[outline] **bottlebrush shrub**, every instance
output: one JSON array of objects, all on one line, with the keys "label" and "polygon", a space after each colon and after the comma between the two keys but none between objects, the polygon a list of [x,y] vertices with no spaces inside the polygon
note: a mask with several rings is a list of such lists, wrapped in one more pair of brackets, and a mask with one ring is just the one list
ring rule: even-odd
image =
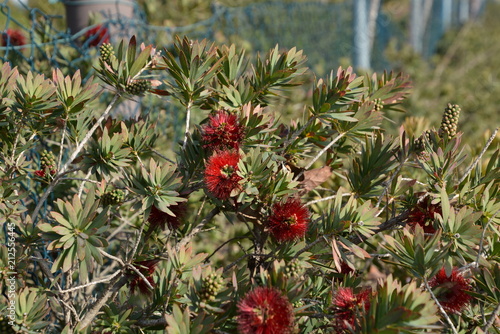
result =
[{"label": "bottlebrush shrub", "polygon": [[[350,68],[333,71],[325,78],[312,80],[304,65],[305,56],[298,50],[280,51],[278,47],[252,61],[233,46],[210,46],[207,41],[176,40],[172,49],[159,51],[152,46],[138,46],[134,37],[127,45],[102,44],[96,72],[99,79],[82,80],[79,71],[69,76],[56,68],[50,78],[30,73],[25,75],[5,63],[0,70],[0,209],[2,220],[0,258],[2,326],[8,330],[50,333],[436,333],[480,333],[497,330],[500,298],[499,185],[500,166],[499,151],[493,144],[497,130],[478,155],[462,144],[460,132],[429,128],[420,137],[407,136],[403,126],[396,138],[385,135],[381,120],[402,111],[400,103],[409,95],[410,83],[405,75],[388,73],[358,76]],[[136,94],[156,96],[165,105],[165,112],[129,121],[110,116],[119,98],[136,99]],[[298,118],[283,112],[288,97],[300,88],[311,92]],[[184,117],[183,135],[177,143],[172,142],[171,113]],[[105,90],[111,97],[106,108],[95,101]],[[142,83],[140,89],[129,89],[133,83]],[[459,113],[453,113],[453,130]]]}]

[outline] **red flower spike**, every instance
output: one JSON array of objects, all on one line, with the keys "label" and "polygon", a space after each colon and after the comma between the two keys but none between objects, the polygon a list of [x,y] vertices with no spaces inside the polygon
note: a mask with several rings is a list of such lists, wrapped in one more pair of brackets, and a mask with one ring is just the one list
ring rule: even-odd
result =
[{"label": "red flower spike", "polygon": [[221,149],[233,149],[238,150],[240,145],[244,138],[245,129],[239,122],[235,114],[231,114],[223,110],[220,110],[214,115],[209,116],[208,123],[202,126],[202,138],[205,143],[204,147],[214,150]]},{"label": "red flower spike", "polygon": [[264,287],[258,287],[247,294],[238,304],[238,326],[240,334],[289,334],[293,332],[294,324],[294,320],[293,307],[287,298],[282,295],[280,291],[274,288]]},{"label": "red flower spike", "polygon": [[41,178],[44,178],[45,176],[45,171],[43,170],[38,170],[34,172],[35,175]]},{"label": "red flower spike", "polygon": [[357,316],[356,311],[367,311],[370,306],[369,298],[372,290],[366,289],[354,295],[352,288],[342,287],[337,290],[337,292],[333,299],[333,307],[335,318],[335,323],[337,327],[337,332],[341,332],[349,328],[354,328]]},{"label": "red flower spike", "polygon": [[168,214],[160,210],[155,206],[153,205],[149,214],[148,221],[152,229],[161,228],[163,231],[167,225],[170,230],[174,230],[178,229],[181,224],[181,221],[186,213],[187,209],[187,202],[182,202],[175,205],[173,205],[168,208],[175,214],[175,217]]},{"label": "red flower spike", "polygon": [[26,44],[26,40],[24,36],[19,30],[11,29],[7,29],[2,35],[2,46],[6,47],[8,43],[11,46],[21,46]]},{"label": "red flower spike", "polygon": [[[152,276],[155,271],[158,260],[147,260],[143,261],[133,262],[134,267],[140,271],[150,284],[154,288],[155,284]],[[152,292],[142,277],[138,275],[135,271],[129,269],[129,273],[132,277],[131,281],[129,281],[129,286],[132,293],[137,289],[143,294],[149,294]]]},{"label": "red flower spike", "polygon": [[[443,267],[429,282],[429,285],[432,289],[441,305],[447,312],[456,313],[461,313],[464,307],[469,303],[472,297],[465,291],[471,291],[472,287],[467,279],[460,274],[456,268],[453,268],[451,276],[447,276]],[[436,287],[438,290],[434,291]]]},{"label": "red flower spike", "polygon": [[110,37],[108,28],[101,25],[97,25],[97,26],[89,30],[85,33],[85,40],[89,40],[89,46],[92,47],[98,46],[104,43],[109,43]]},{"label": "red flower spike", "polygon": [[204,177],[207,190],[215,197],[222,200],[228,199],[233,191],[241,189],[239,182],[242,178],[237,175],[238,167],[237,165],[241,156],[236,152],[230,151],[223,151],[221,152],[217,152],[212,156],[209,159],[207,163]]},{"label": "red flower spike", "polygon": [[307,208],[303,206],[299,199],[289,198],[286,202],[273,204],[272,213],[268,219],[267,225],[270,232],[277,242],[293,240],[304,237],[309,223],[309,218],[310,214]]},{"label": "red flower spike", "polygon": [[436,232],[436,230],[432,225],[435,218],[436,213],[442,214],[442,210],[440,205],[431,203],[431,198],[426,196],[423,200],[418,203],[415,207],[410,210],[408,218],[408,225],[414,229],[415,225],[420,225],[424,229],[424,233],[428,233],[432,234]]}]

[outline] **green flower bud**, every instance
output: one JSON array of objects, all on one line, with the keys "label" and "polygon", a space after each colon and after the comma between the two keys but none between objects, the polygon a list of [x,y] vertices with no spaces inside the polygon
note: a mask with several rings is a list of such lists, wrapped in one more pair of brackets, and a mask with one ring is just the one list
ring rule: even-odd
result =
[{"label": "green flower bud", "polygon": [[137,80],[130,82],[126,87],[126,92],[132,95],[140,95],[142,94],[151,88],[151,82],[148,80]]},{"label": "green flower bud", "polygon": [[461,109],[459,105],[453,105],[449,103],[445,109],[442,120],[440,129],[440,133],[442,136],[445,132],[450,137],[456,135],[459,116],[460,116]]},{"label": "green flower bud", "polygon": [[202,285],[201,289],[199,293],[200,298],[205,301],[214,301],[217,295],[223,286],[223,278],[219,275],[215,273],[212,273],[206,277],[202,278]]},{"label": "green flower bud", "polygon": [[293,259],[293,260],[289,262],[286,266],[284,270],[284,276],[288,278],[295,277],[299,276],[302,272],[302,267],[299,260],[297,259]]},{"label": "green flower bud", "polygon": [[119,203],[123,202],[125,196],[123,191],[119,189],[115,189],[113,190],[105,193],[101,195],[101,202],[103,206],[114,205],[121,204]]},{"label": "green flower bud", "polygon": [[110,61],[114,56],[114,50],[113,46],[109,43],[103,43],[100,47],[100,58],[103,62],[107,63],[111,62]]}]

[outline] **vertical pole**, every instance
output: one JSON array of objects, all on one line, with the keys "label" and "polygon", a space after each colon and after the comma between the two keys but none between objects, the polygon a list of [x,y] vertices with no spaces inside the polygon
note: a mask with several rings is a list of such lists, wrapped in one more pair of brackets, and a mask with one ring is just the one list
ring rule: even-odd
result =
[{"label": "vertical pole", "polygon": [[415,52],[421,54],[423,50],[423,23],[424,19],[423,14],[423,0],[411,0],[410,35],[410,42]]},{"label": "vertical pole", "polygon": [[369,48],[373,53],[374,42],[376,38],[377,22],[378,17],[380,9],[380,4],[381,0],[371,0],[369,11],[369,24],[368,22],[369,27],[368,30],[370,34],[369,36],[370,42]]},{"label": "vertical pole", "polygon": [[460,0],[459,5],[459,21],[461,24],[466,23],[469,19],[469,15],[470,9],[469,0]]},{"label": "vertical pole", "polygon": [[370,43],[370,37],[368,20],[368,6],[366,0],[354,0],[353,13],[354,34],[353,61],[355,67],[367,70],[370,69],[370,60],[371,56]]},{"label": "vertical pole", "polygon": [[483,0],[471,0],[470,9],[471,18],[474,19],[478,18],[476,17],[478,16],[483,4]]},{"label": "vertical pole", "polygon": [[452,0],[442,0],[441,16],[442,26],[442,33],[444,33],[450,28],[452,21],[452,9],[453,7]]}]

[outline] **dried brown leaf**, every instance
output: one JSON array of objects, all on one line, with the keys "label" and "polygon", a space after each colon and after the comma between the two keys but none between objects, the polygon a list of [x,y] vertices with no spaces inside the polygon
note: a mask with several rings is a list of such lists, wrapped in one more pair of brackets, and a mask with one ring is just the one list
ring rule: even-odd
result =
[{"label": "dried brown leaf", "polygon": [[301,185],[304,190],[304,192],[308,192],[316,188],[329,179],[332,174],[332,168],[328,166],[323,167],[314,169],[303,172],[304,179],[301,181]]}]

